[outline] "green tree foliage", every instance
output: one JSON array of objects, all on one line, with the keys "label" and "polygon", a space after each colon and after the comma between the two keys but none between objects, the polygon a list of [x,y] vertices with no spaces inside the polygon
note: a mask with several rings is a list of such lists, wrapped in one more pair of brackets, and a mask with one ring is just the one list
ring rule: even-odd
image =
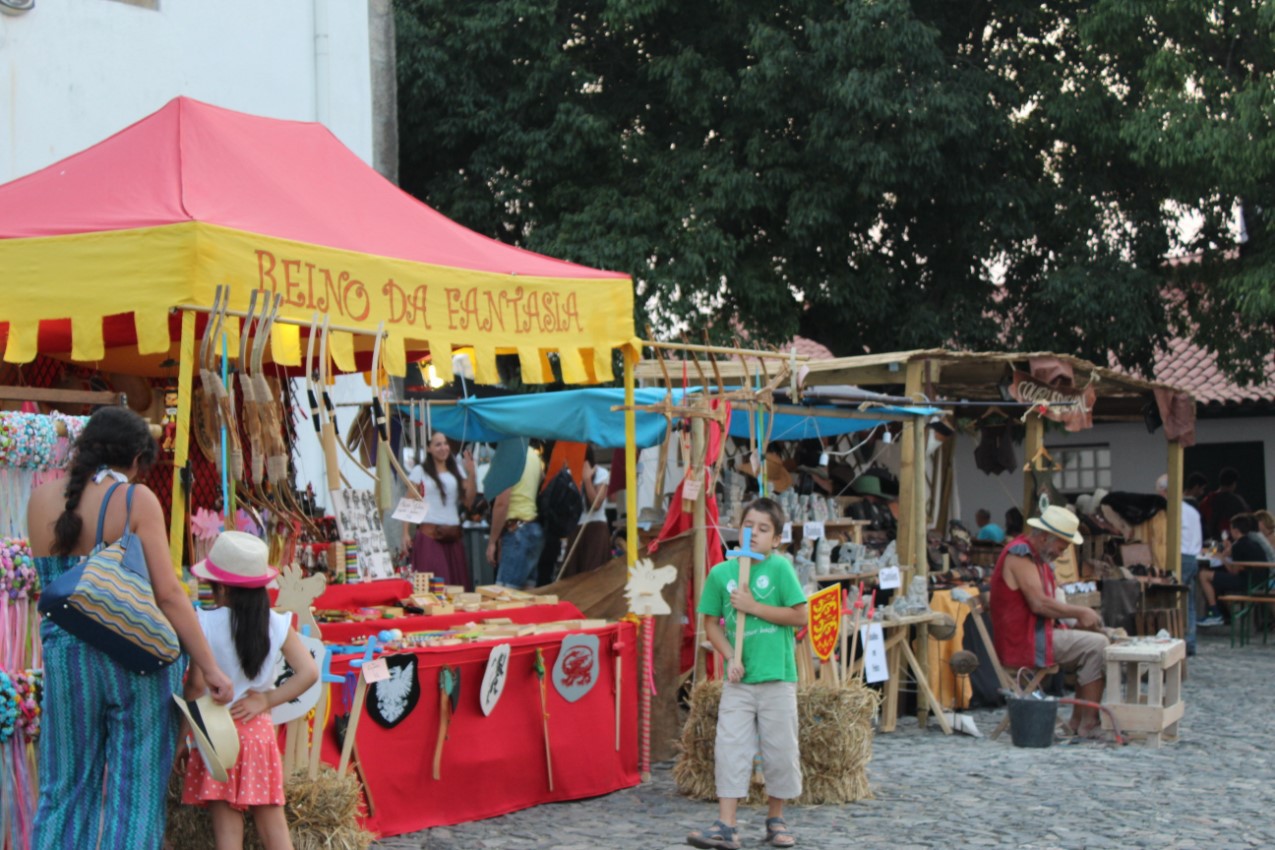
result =
[{"label": "green tree foliage", "polygon": [[[1048,3],[933,0],[701,0],[485,0],[481,3],[401,0],[396,4],[403,187],[474,230],[534,250],[632,274],[638,287],[638,324],[730,316],[761,339],[781,340],[803,332],[842,354],[946,345],[1057,350],[1143,368],[1170,336],[1186,332],[1219,352],[1225,367],[1252,378],[1272,344],[1272,190],[1271,77],[1275,12],[1258,1],[1152,3],[1116,0]],[[1177,233],[1183,212],[1193,212],[1204,224],[1189,238]],[[1240,246],[1233,225],[1241,209],[1248,239]],[[1165,264],[1173,252],[1194,254],[1189,264]]]}]

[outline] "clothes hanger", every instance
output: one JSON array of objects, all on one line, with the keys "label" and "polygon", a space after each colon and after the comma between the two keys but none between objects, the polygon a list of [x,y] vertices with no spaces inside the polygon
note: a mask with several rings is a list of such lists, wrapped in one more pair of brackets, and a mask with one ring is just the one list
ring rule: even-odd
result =
[{"label": "clothes hanger", "polygon": [[[1040,446],[1024,466],[1022,471],[1045,471],[1052,472],[1061,471],[1063,468],[1052,456],[1044,446]],[[1048,461],[1048,466],[1041,465],[1041,461]]]}]

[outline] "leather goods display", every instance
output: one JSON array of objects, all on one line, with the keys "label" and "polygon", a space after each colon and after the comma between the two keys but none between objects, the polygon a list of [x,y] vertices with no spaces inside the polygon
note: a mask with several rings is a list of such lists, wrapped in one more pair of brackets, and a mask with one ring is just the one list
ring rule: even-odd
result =
[{"label": "leather goods display", "polygon": [[134,484],[128,487],[126,498],[127,510],[124,533],[118,542],[104,546],[102,538],[105,516],[111,497],[120,484],[116,483],[106,492],[99,515],[93,552],[53,581],[43,590],[39,603],[39,612],[68,632],[105,653],[131,672],[145,674],[159,671],[178,659],[181,649],[175,632],[155,601],[140,539],[129,530]]}]

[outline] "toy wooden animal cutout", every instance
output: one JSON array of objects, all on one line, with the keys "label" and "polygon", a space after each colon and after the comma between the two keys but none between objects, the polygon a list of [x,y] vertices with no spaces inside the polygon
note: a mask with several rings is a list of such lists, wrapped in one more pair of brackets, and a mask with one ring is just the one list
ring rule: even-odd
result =
[{"label": "toy wooden animal cutout", "polygon": [[640,559],[634,566],[625,590],[632,613],[642,616],[655,615],[665,615],[671,613],[671,608],[662,596],[662,588],[677,579],[677,569],[670,564],[656,569],[651,559]]},{"label": "toy wooden animal cutout", "polygon": [[319,574],[306,577],[298,563],[283,566],[277,578],[279,593],[274,607],[278,610],[296,613],[298,632],[304,626],[311,626],[312,634],[319,635],[321,631],[313,617],[312,603],[324,592],[326,585],[326,578]]}]

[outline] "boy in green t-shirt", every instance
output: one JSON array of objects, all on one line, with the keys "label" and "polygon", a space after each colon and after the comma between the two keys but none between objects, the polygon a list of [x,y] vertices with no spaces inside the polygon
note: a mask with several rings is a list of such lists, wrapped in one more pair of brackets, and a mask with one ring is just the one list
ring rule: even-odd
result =
[{"label": "boy in green t-shirt", "polygon": [[[714,648],[729,662],[719,706],[715,750],[715,770],[720,817],[709,829],[692,832],[686,841],[694,847],[738,850],[737,811],[739,801],[748,795],[754,756],[759,739],[768,795],[766,841],[774,847],[791,847],[796,843],[783,818],[783,802],[801,795],[801,775],[798,745],[794,629],[807,624],[806,598],[789,560],[773,552],[785,519],[781,506],[765,497],[752,502],[745,511],[741,530],[750,529],[752,550],[767,557],[751,567],[748,589],[737,587],[741,567],[735,558],[716,565],[708,574],[698,611],[704,616],[705,631]],[[746,616],[742,655],[735,652],[736,616]]]}]

